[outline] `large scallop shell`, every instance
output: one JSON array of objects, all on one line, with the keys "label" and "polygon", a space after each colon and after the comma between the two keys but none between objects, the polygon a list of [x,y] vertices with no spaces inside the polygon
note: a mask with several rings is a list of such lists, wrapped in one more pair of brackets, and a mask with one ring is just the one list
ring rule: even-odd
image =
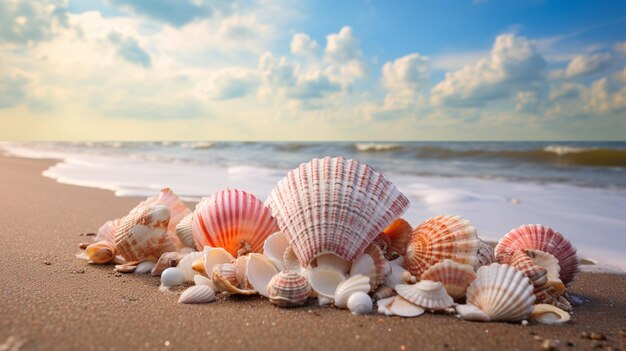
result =
[{"label": "large scallop shell", "polygon": [[267,287],[269,300],[273,304],[282,307],[290,307],[303,305],[311,295],[311,287],[307,279],[300,274],[294,271],[282,271],[274,276],[269,283]]},{"label": "large scallop shell", "polygon": [[151,206],[140,205],[133,209],[127,216],[123,217],[122,221],[115,235],[115,246],[118,253],[128,262],[137,262],[146,260],[157,261],[163,253],[177,250],[167,233],[170,214],[169,208],[163,205]]},{"label": "large scallop shell", "polygon": [[357,274],[340,283],[337,287],[334,294],[334,303],[336,307],[341,308],[347,308],[347,302],[351,295],[357,292],[362,292],[367,293],[370,289],[370,277],[361,274]]},{"label": "large scallop shell", "polygon": [[406,220],[399,218],[390,224],[383,232],[389,239],[389,244],[385,256],[389,260],[405,255],[409,240],[413,231],[413,227]]},{"label": "large scallop shell", "polygon": [[113,243],[115,240],[115,236],[116,232],[122,221],[122,218],[117,218],[119,219],[110,220],[106,222],[99,228],[96,236],[94,240],[97,242],[102,241],[107,241]]},{"label": "large scallop shell", "polygon": [[535,299],[533,292],[533,287],[527,277],[519,271],[513,267],[505,264],[494,263],[480,268],[477,272],[477,278],[469,286],[467,290],[467,303],[477,307],[486,314],[491,321],[516,321],[524,319],[531,313]]},{"label": "large scallop shell", "polygon": [[476,277],[472,266],[457,263],[449,259],[447,259],[442,262],[436,264],[428,268],[421,276],[421,280],[426,280],[437,281],[442,283],[447,293],[455,300],[461,299],[465,296],[466,290],[469,285]]},{"label": "large scallop shell", "polygon": [[175,229],[176,235],[183,246],[191,248],[196,248],[195,240],[193,236],[192,225],[193,215],[194,214],[190,213],[186,216],[177,224]]},{"label": "large scallop shell", "polygon": [[353,262],[350,271],[350,276],[361,274],[369,277],[370,291],[374,291],[382,282],[390,269],[388,261],[385,258],[381,249],[376,245],[370,244],[363,255]]},{"label": "large scallop shell", "polygon": [[500,253],[498,257],[498,263],[507,264],[514,267],[526,276],[534,287],[540,287],[547,283],[547,271],[543,268],[535,264],[532,258],[527,255],[524,251],[520,250],[514,251],[505,251]]},{"label": "large scallop shell", "polygon": [[524,250],[540,250],[552,254],[558,261],[560,268],[560,280],[567,286],[574,280],[579,270],[579,261],[575,249],[572,244],[559,233],[548,227],[537,224],[524,225],[511,231],[501,239],[495,249],[495,254],[498,259],[500,255],[507,251]]},{"label": "large scallop shell", "polygon": [[395,219],[399,217],[408,207],[409,201],[390,181],[367,165],[341,157],[314,159],[289,172],[286,177],[277,183],[266,202],[271,209],[281,229],[287,237],[302,266],[306,267],[319,255],[329,253],[333,254],[347,261],[352,261],[360,256],[368,245]]},{"label": "large scallop shell", "polygon": [[440,215],[424,222],[414,229],[407,250],[404,262],[405,268],[409,270],[415,277],[420,277],[423,272],[431,266],[446,259],[451,259],[462,264],[476,265],[478,260],[477,255],[477,251],[480,245],[480,241],[477,237],[476,230],[469,221],[459,216],[446,216]]},{"label": "large scallop shell", "polygon": [[181,295],[177,303],[192,304],[196,304],[207,303],[215,300],[215,293],[211,287],[207,285],[198,285],[187,288]]},{"label": "large scallop shell", "polygon": [[224,248],[232,255],[237,257],[239,249],[243,247],[253,252],[262,252],[263,244],[266,238],[279,230],[275,219],[271,216],[270,211],[263,203],[254,196],[244,191],[235,189],[227,189],[215,193],[208,198],[204,198],[196,207],[193,217],[192,225],[194,238],[199,247],[211,246]]},{"label": "large scallop shell", "polygon": [[185,246],[176,234],[176,227],[181,221],[185,217],[192,213],[191,211],[177,195],[169,188],[163,188],[158,196],[150,197],[139,204],[139,206],[147,206],[166,205],[170,210],[170,218],[168,226],[168,235],[177,248],[179,249]]},{"label": "large scallop shell", "polygon": [[432,310],[443,310],[452,306],[454,302],[452,298],[446,291],[441,283],[427,280],[423,280],[413,285],[402,284],[396,285],[395,288],[399,295],[418,306]]}]

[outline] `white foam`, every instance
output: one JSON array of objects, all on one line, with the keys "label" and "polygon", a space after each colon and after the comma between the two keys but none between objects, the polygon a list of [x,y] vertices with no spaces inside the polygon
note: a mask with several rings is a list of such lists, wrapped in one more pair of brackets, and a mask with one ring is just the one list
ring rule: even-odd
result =
[{"label": "white foam", "polygon": [[357,150],[362,152],[375,151],[390,151],[400,149],[403,147],[399,144],[389,143],[356,143],[355,146]]},{"label": "white foam", "polygon": [[548,145],[550,146],[546,146],[543,150],[546,152],[549,152],[554,153],[558,155],[563,155],[573,153],[577,153],[594,150],[597,148],[588,148],[576,147],[560,145]]}]

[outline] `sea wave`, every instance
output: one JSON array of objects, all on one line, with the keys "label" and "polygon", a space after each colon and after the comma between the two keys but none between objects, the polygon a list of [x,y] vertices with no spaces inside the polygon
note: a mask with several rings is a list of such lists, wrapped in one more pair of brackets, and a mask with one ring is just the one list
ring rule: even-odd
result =
[{"label": "sea wave", "polygon": [[542,151],[554,153],[558,155],[564,155],[574,153],[578,153],[597,150],[597,148],[589,148],[577,147],[562,145],[550,145],[542,149],[544,150]]},{"label": "sea wave", "polygon": [[400,150],[404,148],[402,145],[393,143],[356,143],[354,146],[358,152],[387,152]]},{"label": "sea wave", "polygon": [[198,150],[209,149],[215,147],[216,143],[210,142],[187,142],[181,144],[181,147],[185,148]]}]

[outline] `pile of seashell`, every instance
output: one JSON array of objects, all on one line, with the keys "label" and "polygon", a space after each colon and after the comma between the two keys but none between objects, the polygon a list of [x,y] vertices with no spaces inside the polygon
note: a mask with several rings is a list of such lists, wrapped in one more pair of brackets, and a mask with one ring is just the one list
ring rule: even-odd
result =
[{"label": "pile of seashell", "polygon": [[427,312],[449,311],[464,319],[475,321],[519,321],[530,319],[543,323],[556,324],[568,322],[571,308],[565,288],[576,278],[579,263],[575,248],[559,233],[542,225],[525,225],[511,231],[502,238],[495,248],[480,240],[473,225],[463,217],[441,215],[427,220],[414,228],[402,217],[410,202],[390,181],[367,165],[340,157],[327,157],[302,164],[277,183],[265,203],[245,191],[233,189],[222,190],[199,202],[192,213],[170,189],[163,189],[160,195],[143,201],[125,217],[107,222],[99,229],[95,244],[80,244],[84,252],[78,256],[97,264],[114,263],[118,272],[160,275],[163,288],[195,283],[180,295],[179,303],[207,303],[215,300],[216,293],[249,295],[258,294],[268,298],[272,304],[282,307],[302,306],[312,297],[321,305],[333,305],[360,314],[371,313],[375,301],[379,314],[415,317]]}]

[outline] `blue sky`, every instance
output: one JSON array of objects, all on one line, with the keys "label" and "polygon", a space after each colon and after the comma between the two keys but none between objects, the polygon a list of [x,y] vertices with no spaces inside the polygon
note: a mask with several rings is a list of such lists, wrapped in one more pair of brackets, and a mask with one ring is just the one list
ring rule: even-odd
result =
[{"label": "blue sky", "polygon": [[328,1],[226,0],[0,0],[0,139],[55,140],[345,140],[479,140],[626,139],[626,1],[560,1],[497,1],[493,0],[443,1]]}]

